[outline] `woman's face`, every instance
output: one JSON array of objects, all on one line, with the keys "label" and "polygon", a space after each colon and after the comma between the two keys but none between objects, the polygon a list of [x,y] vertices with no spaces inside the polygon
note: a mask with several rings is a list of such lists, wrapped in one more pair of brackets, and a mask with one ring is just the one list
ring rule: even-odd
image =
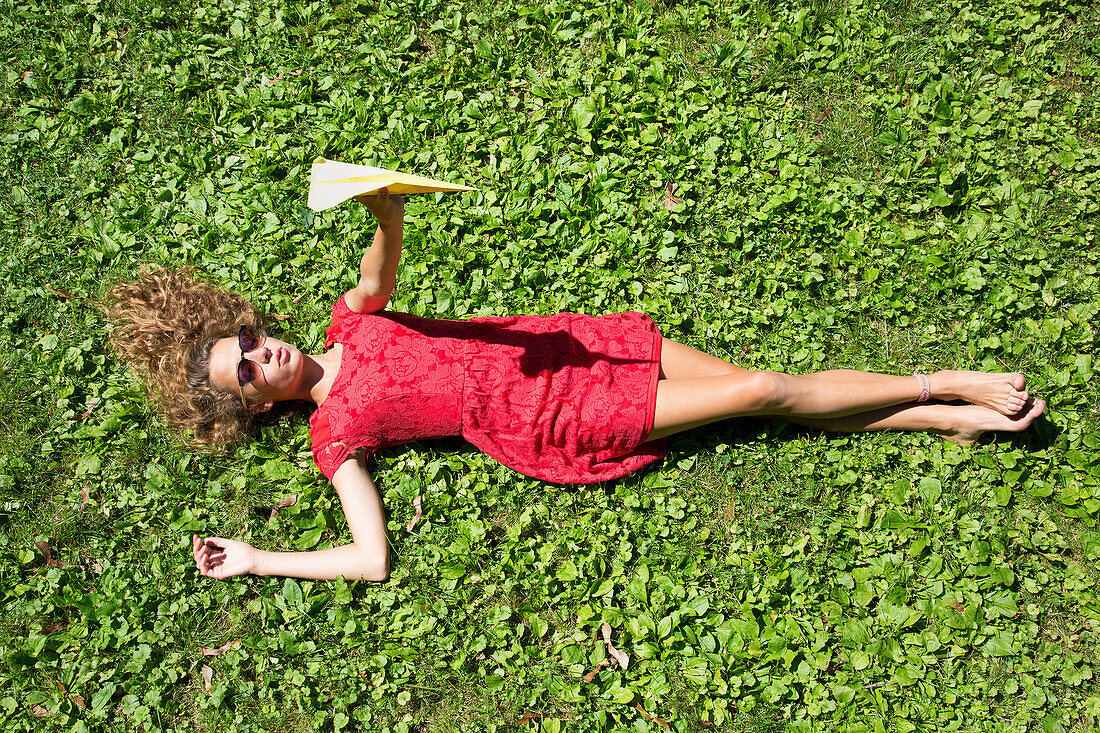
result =
[{"label": "woman's face", "polygon": [[[248,369],[256,378],[243,386],[243,394],[251,409],[258,411],[268,410],[273,402],[298,398],[304,372],[304,356],[298,349],[268,335],[262,339],[256,348],[243,354],[244,359],[253,363]],[[242,353],[237,337],[229,337],[218,340],[211,349],[210,364],[211,385],[215,388],[236,394],[241,393],[237,375]]]}]

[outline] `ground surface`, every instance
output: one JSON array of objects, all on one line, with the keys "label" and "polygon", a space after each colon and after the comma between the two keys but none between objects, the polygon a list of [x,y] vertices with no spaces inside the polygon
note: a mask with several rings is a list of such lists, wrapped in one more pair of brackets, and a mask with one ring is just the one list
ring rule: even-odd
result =
[{"label": "ground surface", "polygon": [[[1096,368],[1100,12],[1092,4],[1043,2],[639,3],[286,2],[4,2],[0,7],[0,282],[0,715],[9,730],[597,730],[1087,730],[1098,723],[1100,440]],[[371,230],[360,206],[313,214],[305,208],[307,166],[317,154],[466,182],[480,193],[410,199],[396,309],[441,316],[637,309],[652,314],[669,336],[753,367],[795,371],[844,366],[904,373],[946,365],[1023,371],[1051,409],[1029,434],[991,438],[968,450],[927,435],[829,436],[765,420],[723,424],[674,441],[663,465],[616,483],[580,489],[547,486],[512,473],[455,440],[385,451],[373,467],[389,512],[396,567],[387,584],[248,579],[219,583],[196,576],[187,547],[191,532],[232,534],[269,549],[321,547],[349,539],[336,496],[310,462],[305,415],[263,428],[230,455],[196,455],[165,427],[106,347],[106,324],[90,303],[112,277],[132,277],[141,262],[189,263],[255,299],[282,338],[318,349],[332,301],[349,286]],[[630,666],[608,665],[602,623]],[[298,501],[269,521],[269,507],[293,493]],[[407,531],[419,495],[425,515]]]}]

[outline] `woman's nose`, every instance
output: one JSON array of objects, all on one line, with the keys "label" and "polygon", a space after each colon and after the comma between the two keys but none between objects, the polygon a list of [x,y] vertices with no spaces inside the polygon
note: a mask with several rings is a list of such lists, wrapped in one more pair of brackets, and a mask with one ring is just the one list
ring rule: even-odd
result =
[{"label": "woman's nose", "polygon": [[273,352],[265,345],[261,345],[244,356],[249,360],[259,364],[265,364],[269,362]]}]

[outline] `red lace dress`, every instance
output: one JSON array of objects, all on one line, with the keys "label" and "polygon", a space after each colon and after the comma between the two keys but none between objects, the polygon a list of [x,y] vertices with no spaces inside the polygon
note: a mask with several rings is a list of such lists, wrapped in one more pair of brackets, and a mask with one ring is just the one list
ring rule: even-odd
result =
[{"label": "red lace dress", "polygon": [[316,464],[329,480],[354,449],[365,447],[371,454],[379,448],[425,438],[460,435],[498,461],[526,475],[557,483],[587,483],[618,478],[664,456],[664,440],[642,443],[652,428],[662,336],[650,318],[636,312],[598,317],[572,314],[471,319],[464,321],[427,319],[386,310],[362,315],[350,310],[342,296],[333,309],[324,347],[342,343],[341,366],[327,398],[310,419],[312,451]]}]

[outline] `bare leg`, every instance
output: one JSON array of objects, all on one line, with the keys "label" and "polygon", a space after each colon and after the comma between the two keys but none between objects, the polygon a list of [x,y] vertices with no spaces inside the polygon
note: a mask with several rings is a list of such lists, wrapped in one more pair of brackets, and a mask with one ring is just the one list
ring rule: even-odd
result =
[{"label": "bare leg", "polygon": [[[915,378],[845,370],[834,370],[804,375],[747,370],[668,339],[663,342],[662,379],[658,384],[654,427],[648,438],[653,439],[729,417],[763,415],[820,421],[873,413],[864,421],[837,422],[835,429],[899,429],[943,431],[961,431],[961,442],[972,442],[974,430],[1013,429],[1009,427],[980,427],[990,422],[983,413],[931,411],[911,412],[896,409],[878,415],[877,411],[909,404],[920,394],[920,384]],[[932,394],[936,399],[964,399],[1000,415],[1018,415],[1018,420],[1004,425],[1018,426],[1027,414],[1026,427],[1043,409],[1032,402],[1026,411],[1027,396],[1022,375],[956,371],[940,371],[929,376]],[[913,404],[909,407],[958,407],[947,405]]]},{"label": "bare leg", "polygon": [[964,445],[973,444],[983,433],[991,430],[1017,432],[1024,430],[1045,410],[1045,401],[1033,398],[1026,407],[1014,416],[1006,416],[988,408],[975,405],[962,405],[931,403],[910,403],[837,418],[816,418],[786,417],[791,422],[827,431],[842,432],[865,432],[885,430],[919,431],[933,433]]}]

